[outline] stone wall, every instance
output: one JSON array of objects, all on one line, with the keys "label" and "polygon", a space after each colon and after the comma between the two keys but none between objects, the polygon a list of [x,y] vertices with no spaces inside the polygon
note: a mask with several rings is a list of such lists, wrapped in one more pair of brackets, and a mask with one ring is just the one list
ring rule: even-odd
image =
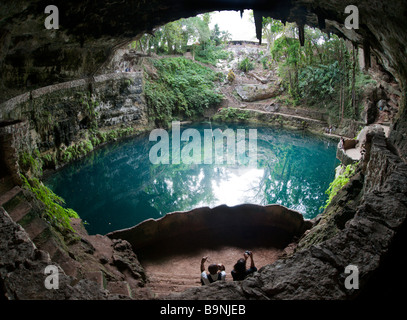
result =
[{"label": "stone wall", "polygon": [[27,121],[4,121],[0,122],[0,143],[1,167],[1,171],[0,177],[11,175],[14,183],[21,184],[21,179],[18,174],[19,172],[19,166],[18,162],[19,158],[17,150],[23,151],[30,150],[29,127]]},{"label": "stone wall", "polygon": [[147,108],[144,100],[143,87],[143,76],[141,72],[119,72],[99,76],[89,79],[77,80],[37,89],[4,102],[0,107],[0,120],[5,124],[2,130],[6,130],[6,121],[21,121],[26,124],[26,132],[24,138],[20,137],[17,131],[13,130],[14,137],[13,141],[21,141],[13,145],[17,153],[38,151],[42,154],[49,153],[54,154],[58,153],[60,148],[64,149],[79,141],[89,139],[89,130],[98,131],[108,131],[117,128],[143,128],[147,126]]}]

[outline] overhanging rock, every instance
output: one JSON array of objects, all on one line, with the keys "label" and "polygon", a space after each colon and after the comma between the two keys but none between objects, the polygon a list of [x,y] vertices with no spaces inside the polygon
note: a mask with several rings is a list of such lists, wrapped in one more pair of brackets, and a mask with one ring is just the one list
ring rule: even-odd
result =
[{"label": "overhanging rock", "polygon": [[212,242],[233,245],[238,245],[254,241],[258,244],[284,246],[291,241],[293,237],[299,237],[312,226],[311,222],[304,219],[300,213],[279,205],[263,206],[248,204],[231,207],[224,205],[213,208],[204,207],[185,212],[176,212],[168,214],[162,218],[156,220],[152,219],[147,220],[131,228],[115,231],[106,235],[111,238],[126,240],[131,243],[135,251],[147,248],[156,244],[174,242],[192,245],[196,242],[203,244]]}]

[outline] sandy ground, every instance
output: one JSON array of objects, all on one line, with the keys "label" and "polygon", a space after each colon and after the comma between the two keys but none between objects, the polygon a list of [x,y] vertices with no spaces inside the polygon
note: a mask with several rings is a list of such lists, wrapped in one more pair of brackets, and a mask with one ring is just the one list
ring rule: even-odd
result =
[{"label": "sandy ground", "polygon": [[[208,260],[205,264],[205,270],[212,263],[216,264],[220,263],[226,266],[226,281],[232,281],[232,277],[230,273],[233,269],[233,265],[237,262],[237,260],[243,257],[243,254],[247,249],[252,250],[255,266],[259,269],[263,266],[270,264],[277,260],[280,254],[283,252],[282,249],[272,248],[247,248],[245,249],[236,247],[224,246],[223,247],[219,247],[214,250],[206,249],[198,249],[192,254],[177,254],[169,256],[164,256],[160,259],[158,258],[154,259],[142,260],[141,262],[146,271],[147,275],[161,274],[167,274],[168,278],[179,275],[186,275],[193,276],[196,278],[195,282],[198,286],[200,282],[200,265],[202,257],[208,256]],[[250,263],[248,260],[248,268]]]}]

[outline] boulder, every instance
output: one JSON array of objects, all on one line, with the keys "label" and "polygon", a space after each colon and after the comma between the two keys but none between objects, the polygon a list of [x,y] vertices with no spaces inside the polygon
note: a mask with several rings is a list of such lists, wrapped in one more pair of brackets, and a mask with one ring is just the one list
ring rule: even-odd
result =
[{"label": "boulder", "polygon": [[243,101],[248,102],[252,102],[256,101],[263,100],[277,96],[280,92],[280,88],[274,83],[268,84],[244,84],[236,86],[236,92]]}]

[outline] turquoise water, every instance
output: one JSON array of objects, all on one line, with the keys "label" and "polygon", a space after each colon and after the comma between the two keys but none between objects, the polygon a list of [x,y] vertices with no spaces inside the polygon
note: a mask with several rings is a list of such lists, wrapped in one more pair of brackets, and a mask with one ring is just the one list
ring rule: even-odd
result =
[{"label": "turquoise water", "polygon": [[[307,133],[264,127],[246,127],[234,125],[221,125],[212,128],[232,129],[234,133],[238,129],[257,129],[257,161],[255,165],[245,165],[238,161],[234,164],[218,164],[214,161],[210,164],[187,164],[182,162],[177,164],[151,164],[149,153],[152,147],[157,145],[157,141],[150,141],[147,134],[108,145],[96,150],[83,159],[69,164],[47,179],[46,184],[57,194],[65,199],[67,207],[73,208],[87,224],[89,234],[104,234],[114,230],[131,227],[149,218],[159,218],[170,212],[188,210],[201,206],[213,207],[222,204],[231,206],[244,203],[249,203],[265,205],[277,203],[301,212],[305,218],[312,218],[319,214],[327,198],[325,192],[335,175],[335,168],[339,162],[335,157],[336,151],[336,142]],[[198,129],[204,142],[204,129],[210,129],[209,124],[203,123],[192,126]],[[185,142],[180,146],[181,150],[190,142]],[[186,129],[191,127],[181,127],[181,133]],[[171,141],[171,131],[169,137]]]}]

